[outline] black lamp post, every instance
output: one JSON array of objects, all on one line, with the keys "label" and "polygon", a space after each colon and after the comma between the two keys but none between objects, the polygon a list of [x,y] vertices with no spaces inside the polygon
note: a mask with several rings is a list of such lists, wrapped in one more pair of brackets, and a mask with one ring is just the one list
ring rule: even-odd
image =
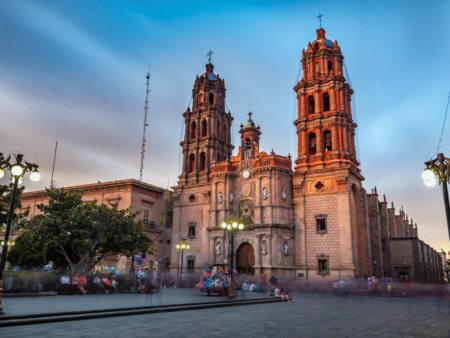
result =
[{"label": "black lamp post", "polygon": [[187,250],[190,248],[189,243],[187,243],[183,238],[176,246],[177,249],[181,250],[182,255],[181,264],[180,282],[180,288],[184,287],[183,286],[182,281],[183,283],[182,276],[183,264],[184,254],[184,250],[187,249]]},{"label": "black lamp post", "polygon": [[13,184],[13,191],[11,197],[11,201],[8,216],[4,241],[4,245],[2,250],[2,254],[0,264],[0,315],[5,315],[2,305],[2,298],[3,274],[5,267],[8,248],[8,243],[12,220],[14,213],[14,206],[17,193],[17,186],[23,182],[24,175],[28,172],[32,172],[30,176],[31,181],[36,182],[40,180],[41,176],[37,169],[38,165],[29,163],[23,160],[23,154],[15,154],[16,164],[10,164],[11,155],[5,160],[0,163],[0,179],[4,177],[5,174],[4,169],[10,171]]},{"label": "black lamp post", "polygon": [[234,232],[237,230],[243,230],[245,226],[241,223],[233,222],[228,224],[224,221],[221,225],[224,230],[224,231],[228,231],[231,232],[231,273],[230,288],[227,299],[235,299],[236,297],[234,291],[234,282],[233,278],[234,272],[233,274],[234,266],[233,268],[234,254]]},{"label": "black lamp post", "polygon": [[436,159],[425,162],[426,168],[422,174],[422,178],[426,186],[430,187],[434,187],[437,181],[442,187],[444,202],[446,214],[447,224],[450,238],[450,208],[447,183],[450,183],[449,177],[450,171],[450,159],[445,157],[441,152]]}]

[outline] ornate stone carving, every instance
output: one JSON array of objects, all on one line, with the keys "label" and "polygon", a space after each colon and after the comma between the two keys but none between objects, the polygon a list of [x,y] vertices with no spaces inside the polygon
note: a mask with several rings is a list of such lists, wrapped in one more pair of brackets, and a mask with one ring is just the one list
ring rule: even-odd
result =
[{"label": "ornate stone carving", "polygon": [[246,222],[248,222],[253,223],[254,219],[254,206],[252,201],[244,201],[240,203],[239,208],[239,216]]},{"label": "ornate stone carving", "polygon": [[245,196],[249,196],[251,194],[252,190],[251,184],[247,183],[242,186],[242,194]]}]

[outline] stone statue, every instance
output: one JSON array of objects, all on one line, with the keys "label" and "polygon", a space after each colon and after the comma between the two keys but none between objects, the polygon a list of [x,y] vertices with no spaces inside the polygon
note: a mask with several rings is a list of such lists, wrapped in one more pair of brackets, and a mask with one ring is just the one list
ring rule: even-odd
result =
[{"label": "stone statue", "polygon": [[263,198],[266,199],[267,197],[267,189],[265,188],[263,188]]},{"label": "stone statue", "polygon": [[221,244],[219,241],[216,246],[216,254],[219,255],[221,254]]},{"label": "stone statue", "polygon": [[262,254],[267,254],[267,245],[265,241],[263,241],[262,246]]},{"label": "stone statue", "polygon": [[230,191],[230,202],[234,202],[233,201],[234,198],[232,193]]},{"label": "stone statue", "polygon": [[218,198],[218,203],[222,203],[222,195],[219,191]]},{"label": "stone statue", "polygon": [[285,197],[287,197],[285,188],[282,189],[282,194],[281,195],[283,200],[287,198]]},{"label": "stone statue", "polygon": [[289,247],[288,246],[287,242],[285,242],[284,245],[284,254],[288,254]]}]

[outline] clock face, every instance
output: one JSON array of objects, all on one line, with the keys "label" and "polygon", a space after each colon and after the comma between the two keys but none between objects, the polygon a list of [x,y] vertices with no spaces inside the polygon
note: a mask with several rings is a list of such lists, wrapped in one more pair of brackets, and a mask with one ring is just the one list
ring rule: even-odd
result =
[{"label": "clock face", "polygon": [[244,179],[245,178],[249,178],[250,176],[250,172],[247,170],[245,170],[242,175]]}]

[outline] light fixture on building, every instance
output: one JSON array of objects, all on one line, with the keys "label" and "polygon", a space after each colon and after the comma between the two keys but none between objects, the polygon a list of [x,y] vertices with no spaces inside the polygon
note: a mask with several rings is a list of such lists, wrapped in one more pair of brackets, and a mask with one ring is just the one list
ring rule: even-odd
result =
[{"label": "light fixture on building", "polygon": [[377,259],[375,258],[373,258],[373,265],[376,266],[377,264]]}]

